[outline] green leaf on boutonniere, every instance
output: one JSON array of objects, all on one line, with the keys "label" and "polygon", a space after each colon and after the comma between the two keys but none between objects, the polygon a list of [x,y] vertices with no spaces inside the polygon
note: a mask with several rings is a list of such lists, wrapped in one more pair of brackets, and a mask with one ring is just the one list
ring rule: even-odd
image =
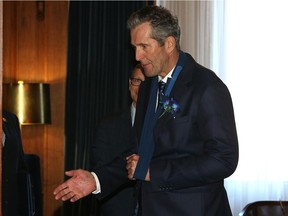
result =
[{"label": "green leaf on boutonniere", "polygon": [[160,105],[163,109],[163,111],[159,117],[160,119],[164,114],[169,113],[174,114],[180,111],[180,106],[174,98],[170,98],[165,96],[162,96],[162,97],[159,104],[160,104]]}]

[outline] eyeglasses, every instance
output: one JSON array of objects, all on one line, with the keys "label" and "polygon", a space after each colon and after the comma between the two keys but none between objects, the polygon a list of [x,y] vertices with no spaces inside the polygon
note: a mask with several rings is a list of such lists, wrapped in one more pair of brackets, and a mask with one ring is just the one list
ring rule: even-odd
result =
[{"label": "eyeglasses", "polygon": [[134,86],[139,86],[141,84],[142,80],[137,78],[130,78],[130,84]]}]

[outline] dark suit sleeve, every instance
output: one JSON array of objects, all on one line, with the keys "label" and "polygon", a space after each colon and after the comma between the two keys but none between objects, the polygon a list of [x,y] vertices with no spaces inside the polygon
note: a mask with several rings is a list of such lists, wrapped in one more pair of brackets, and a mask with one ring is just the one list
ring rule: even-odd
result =
[{"label": "dark suit sleeve", "polygon": [[[187,104],[187,107],[183,108],[182,112],[183,116],[178,116],[174,119],[172,118],[165,122],[165,128],[166,134],[159,129],[159,133],[164,135],[159,135],[155,148],[155,154],[150,166],[150,174],[153,191],[159,191],[167,188],[171,190],[203,186],[221,181],[232,174],[235,170],[238,162],[238,143],[232,101],[227,87],[221,82],[215,82],[199,92],[196,96],[194,91],[193,102],[189,97],[180,102]],[[158,152],[158,145],[167,152]],[[161,154],[166,155],[162,158]]]},{"label": "dark suit sleeve", "polygon": [[128,150],[135,145],[132,136],[132,131],[131,116],[130,107],[121,112],[112,114],[109,115],[102,120],[98,126],[95,136],[95,138],[91,148],[91,166],[95,168],[96,167],[100,167],[109,163],[124,152]]},{"label": "dark suit sleeve", "polygon": [[91,166],[97,168],[95,167],[100,167],[109,162],[109,152],[111,153],[111,151],[109,151],[110,145],[109,144],[109,135],[108,131],[111,130],[113,134],[113,129],[111,126],[109,129],[109,124],[108,124],[105,122],[101,122],[97,129],[96,136],[96,138],[92,145],[92,149],[90,159],[91,157]]},{"label": "dark suit sleeve", "polygon": [[123,154],[123,157],[120,156],[115,159],[110,163],[109,164],[96,169],[92,169],[93,172],[95,172],[100,182],[101,188],[101,193],[96,195],[97,198],[100,199],[104,198],[113,192],[122,185],[130,182],[130,181],[127,176],[126,164],[126,160]]},{"label": "dark suit sleeve", "polygon": [[131,118],[130,107],[123,112],[117,114],[109,117],[102,121],[99,126],[96,134],[95,141],[92,146],[91,164],[92,170],[97,176],[100,182],[101,188],[101,194],[96,195],[98,198],[102,198],[108,195],[122,185],[130,181],[127,176],[126,163],[126,156],[131,155],[134,148],[136,144],[136,139],[133,128],[132,129]]}]

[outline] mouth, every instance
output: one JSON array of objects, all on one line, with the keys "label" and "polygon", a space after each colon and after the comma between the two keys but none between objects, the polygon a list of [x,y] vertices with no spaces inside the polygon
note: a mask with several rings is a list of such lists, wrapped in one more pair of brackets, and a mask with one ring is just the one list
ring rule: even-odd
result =
[{"label": "mouth", "polygon": [[150,64],[151,63],[144,63],[146,64],[142,63],[141,64],[142,68],[144,68],[144,69],[148,67]]}]

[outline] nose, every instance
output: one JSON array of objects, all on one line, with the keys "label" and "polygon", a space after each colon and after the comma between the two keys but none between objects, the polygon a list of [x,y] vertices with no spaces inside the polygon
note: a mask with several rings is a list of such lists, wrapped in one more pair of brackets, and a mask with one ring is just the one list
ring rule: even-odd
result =
[{"label": "nose", "polygon": [[140,61],[143,57],[143,56],[140,49],[138,48],[136,48],[135,51],[135,57],[136,61]]}]

